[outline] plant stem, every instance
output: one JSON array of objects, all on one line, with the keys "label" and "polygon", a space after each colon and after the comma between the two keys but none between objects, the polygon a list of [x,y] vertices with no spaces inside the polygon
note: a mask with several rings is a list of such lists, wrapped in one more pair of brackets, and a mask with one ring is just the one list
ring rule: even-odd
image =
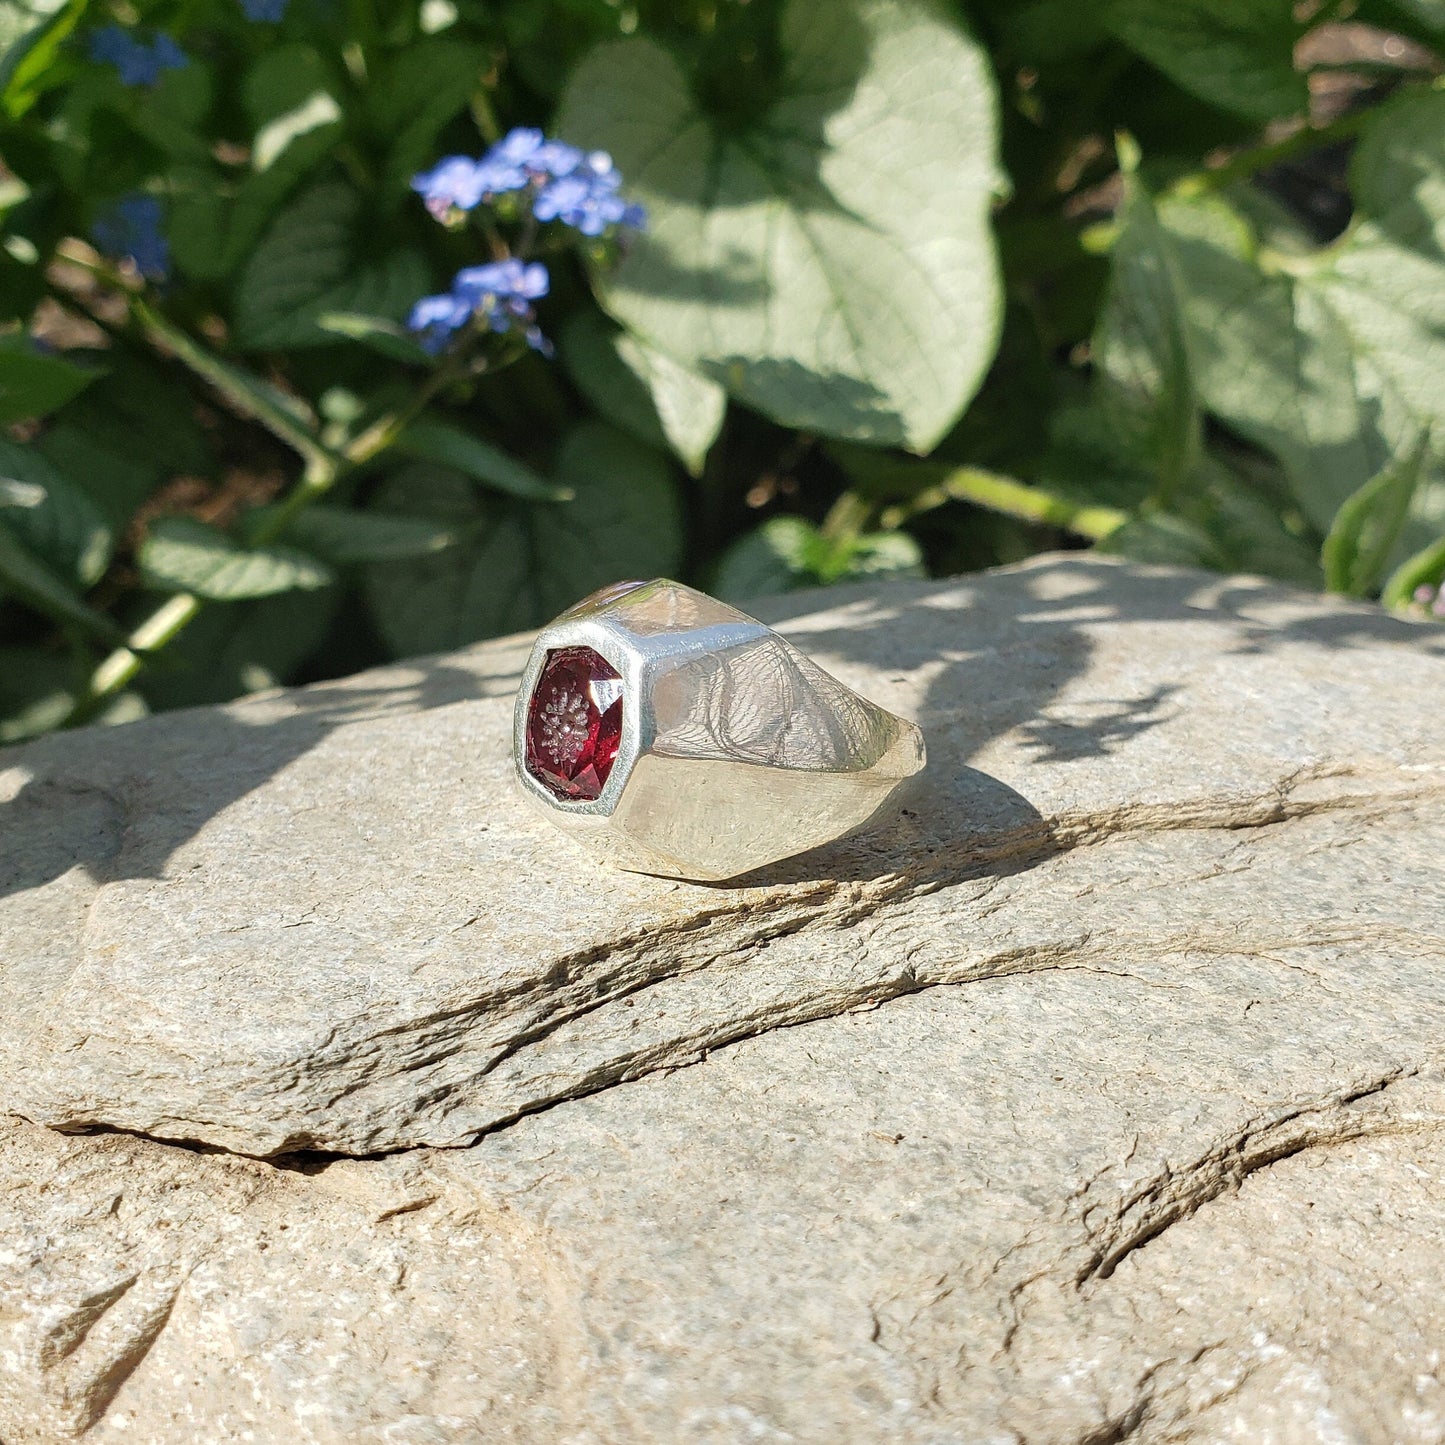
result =
[{"label": "plant stem", "polygon": [[1127,512],[1103,506],[1081,505],[1013,478],[974,467],[956,467],[906,502],[885,509],[879,523],[886,529],[894,529],[915,516],[951,501],[964,501],[1029,523],[1056,526],[1096,542],[1103,540],[1128,520]]},{"label": "plant stem", "polygon": [[1178,180],[1168,189],[1167,196],[1187,200],[1218,192],[1263,170],[1295,156],[1356,136],[1372,117],[1374,111],[1368,108],[1347,113],[1324,125],[1316,127],[1306,126],[1279,141],[1241,151],[1217,168],[1189,173]]},{"label": "plant stem", "polygon": [[[132,292],[128,297],[131,313],[147,338],[169,352],[218,391],[240,412],[254,419],[300,455],[304,468],[294,487],[258,532],[252,545],[264,546],[280,538],[298,513],[329,491],[346,474],[372,460],[390,447],[438,392],[456,378],[466,363],[458,356],[432,373],[405,407],[379,418],[337,453],[321,444],[302,419],[291,413],[257,381],[211,355]],[[171,595],[130,633],[122,644],[99,663],[63,725],[72,727],[94,719],[105,701],[130,684],[147,663],[148,655],[172,641],[199,614],[206,600],[190,592]]]}]

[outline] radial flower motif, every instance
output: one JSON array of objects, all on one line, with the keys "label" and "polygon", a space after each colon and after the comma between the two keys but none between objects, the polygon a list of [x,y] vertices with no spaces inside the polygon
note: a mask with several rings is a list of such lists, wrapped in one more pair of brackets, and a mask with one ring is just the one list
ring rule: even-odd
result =
[{"label": "radial flower motif", "polygon": [[113,64],[123,84],[132,87],[154,87],[166,70],[183,68],[189,60],[171,36],[164,32],[157,32],[148,45],[120,26],[112,24],[93,32],[89,38],[89,53],[92,61]]},{"label": "radial flower motif", "polygon": [[100,216],[93,225],[91,234],[101,251],[114,258],[131,260],[144,277],[157,281],[165,280],[170,270],[170,254],[167,240],[162,230],[163,208],[156,197],[137,192],[122,197]]}]

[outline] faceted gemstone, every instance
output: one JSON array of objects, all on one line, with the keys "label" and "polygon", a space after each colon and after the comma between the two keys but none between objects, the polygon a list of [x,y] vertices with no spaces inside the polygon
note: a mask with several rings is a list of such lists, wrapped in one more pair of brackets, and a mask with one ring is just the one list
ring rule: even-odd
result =
[{"label": "faceted gemstone", "polygon": [[590,647],[574,647],[550,651],[529,701],[526,734],[526,763],[527,771],[561,800],[593,800],[600,795],[611,771],[620,742],[622,721],[622,682],[619,673]]}]

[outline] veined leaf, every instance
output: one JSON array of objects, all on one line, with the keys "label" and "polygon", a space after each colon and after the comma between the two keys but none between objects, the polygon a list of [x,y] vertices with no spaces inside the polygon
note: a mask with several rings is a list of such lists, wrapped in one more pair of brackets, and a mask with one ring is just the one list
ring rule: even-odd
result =
[{"label": "veined leaf", "polygon": [[275,545],[246,550],[214,528],[191,517],[163,517],[153,523],[137,554],[143,580],[148,586],[164,592],[189,592],[210,600],[227,601],[268,596],[297,589],[308,590],[324,587],[335,579],[326,564],[293,548]]},{"label": "veined leaf", "polygon": [[1202,99],[1250,120],[1262,121],[1303,112],[1308,103],[1307,79],[1294,66],[1294,47],[1304,27],[1293,19],[1290,5],[1272,0],[1109,0],[1102,8],[1107,25],[1120,39],[1182,87]]},{"label": "veined leaf", "polygon": [[994,352],[1000,317],[1000,294],[989,213],[997,189],[995,97],[987,60],[972,41],[920,0],[786,0],[780,26],[781,73],[777,88],[742,125],[723,123],[701,109],[676,58],[650,38],[635,38],[596,47],[573,73],[555,124],[563,137],[609,150],[650,219],[616,270],[600,279],[605,305],[631,332],[785,425],[925,451],[947,431],[974,392]]},{"label": "veined leaf", "polygon": [[562,336],[562,356],[571,376],[604,417],[643,441],[671,449],[695,476],[700,474],[708,452],[721,427],[727,405],[724,387],[629,333],[614,327],[593,312],[582,312],[569,323]]},{"label": "veined leaf", "polygon": [[63,576],[85,587],[97,581],[110,559],[111,532],[91,498],[33,448],[0,439],[0,522],[34,554]]},{"label": "veined leaf", "polygon": [[524,500],[541,501],[568,501],[572,495],[565,487],[543,479],[532,470],[499,448],[453,424],[435,418],[421,417],[406,429],[396,448],[404,454],[454,468],[487,487]]},{"label": "veined leaf", "polygon": [[320,317],[342,313],[362,314],[398,322],[430,282],[425,262],[416,251],[398,249],[378,263],[358,269],[362,201],[352,186],[340,181],[327,181],[305,190],[277,214],[242,270],[236,290],[235,321],[237,345],[251,350],[340,344],[345,336],[320,325]]},{"label": "veined leaf", "polygon": [[102,374],[98,368],[80,366],[64,358],[37,351],[27,338],[17,332],[0,334],[0,425],[45,416],[62,406]]},{"label": "veined leaf", "polygon": [[672,573],[681,559],[681,515],[670,467],[659,453],[610,428],[588,422],[575,428],[564,441],[552,479],[556,488],[575,494],[570,502],[529,504],[481,492],[462,471],[428,462],[409,465],[388,478],[376,494],[379,512],[428,517],[459,534],[459,544],[431,557],[374,565],[366,574],[366,593],[377,628],[397,655],[439,651],[544,622],[591,591],[622,578],[645,578]]},{"label": "veined leaf", "polygon": [[[455,545],[457,533],[431,520],[313,504],[298,513],[286,528],[286,538],[309,553],[335,566],[425,556]],[[278,509],[267,505],[249,512],[243,522],[248,536],[271,521]]]},{"label": "veined leaf", "polygon": [[1161,500],[1177,494],[1201,454],[1200,421],[1184,314],[1183,289],[1170,239],[1159,220],[1152,201],[1132,174],[1126,176],[1127,198],[1119,237],[1115,247],[1109,290],[1093,346],[1104,407],[1123,452],[1153,473]]}]

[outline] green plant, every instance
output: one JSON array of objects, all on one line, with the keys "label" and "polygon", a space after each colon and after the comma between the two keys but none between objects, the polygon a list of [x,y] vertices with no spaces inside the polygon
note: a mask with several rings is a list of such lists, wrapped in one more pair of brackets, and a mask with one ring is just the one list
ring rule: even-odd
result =
[{"label": "green plant", "polygon": [[[1436,604],[1445,570],[1445,120],[1439,0],[1282,4],[1277,0],[966,0],[499,0],[164,0],[48,0],[0,24],[0,741],[69,723],[227,696],[537,624],[592,587],[628,574],[676,572],[734,595],[854,577],[962,570],[1064,545],[1271,575],[1419,610]],[[437,163],[478,154],[527,125],[615,161],[531,161],[518,188]]]}]

